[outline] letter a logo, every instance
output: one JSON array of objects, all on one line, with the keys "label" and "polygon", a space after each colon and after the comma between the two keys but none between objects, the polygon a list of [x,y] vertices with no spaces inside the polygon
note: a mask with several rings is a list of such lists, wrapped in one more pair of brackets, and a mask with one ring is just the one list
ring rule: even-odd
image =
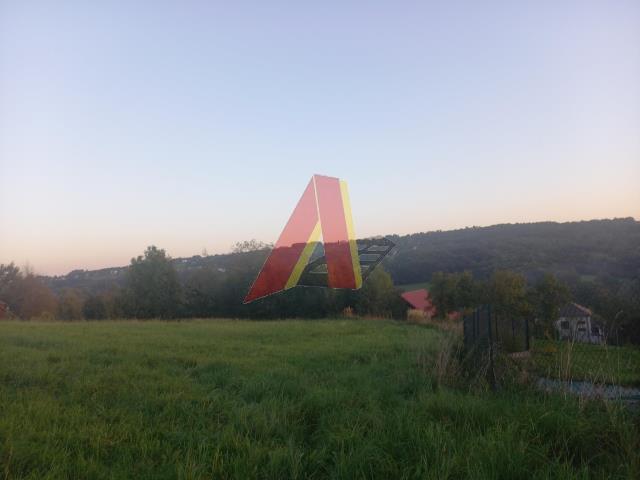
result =
[{"label": "letter a logo", "polygon": [[[337,178],[318,175],[314,175],[305,190],[269,256],[243,302],[248,303],[271,294],[299,285],[308,286],[323,286],[332,288],[359,289],[362,285],[363,280],[392,248],[394,244],[385,238],[364,240],[356,240],[353,225],[346,182]],[[324,255],[317,253],[324,247]]]}]

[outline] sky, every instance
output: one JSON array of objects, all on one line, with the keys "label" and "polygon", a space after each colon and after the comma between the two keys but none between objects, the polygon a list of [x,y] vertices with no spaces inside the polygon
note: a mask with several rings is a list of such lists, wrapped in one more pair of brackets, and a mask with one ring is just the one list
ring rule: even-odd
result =
[{"label": "sky", "polygon": [[0,263],[28,264],[39,274],[64,274],[71,270],[125,265],[152,243],[175,257],[228,252],[235,242],[253,238],[274,243],[313,173],[347,180],[357,237],[519,222],[564,221],[632,216],[640,219],[640,1],[473,2],[279,1],[267,2],[161,1],[93,2],[0,0]]}]

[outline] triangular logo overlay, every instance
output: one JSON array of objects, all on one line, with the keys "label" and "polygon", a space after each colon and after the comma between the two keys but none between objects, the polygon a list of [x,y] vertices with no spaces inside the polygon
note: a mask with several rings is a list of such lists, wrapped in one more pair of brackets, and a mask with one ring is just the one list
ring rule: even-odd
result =
[{"label": "triangular logo overlay", "polygon": [[[366,278],[373,269],[395,245],[386,238],[356,240],[351,213],[347,186],[346,182],[337,178],[319,175],[314,175],[311,179],[274,247],[245,298],[243,303],[248,303],[271,294],[297,286],[322,286],[332,288],[359,289]],[[324,250],[324,255],[316,256],[321,246]]]}]

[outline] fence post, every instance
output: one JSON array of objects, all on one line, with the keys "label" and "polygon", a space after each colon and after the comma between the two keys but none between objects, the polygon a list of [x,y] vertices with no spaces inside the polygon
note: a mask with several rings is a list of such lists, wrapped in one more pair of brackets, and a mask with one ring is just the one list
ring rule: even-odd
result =
[{"label": "fence post", "polygon": [[490,344],[491,346],[493,338],[492,329],[491,309],[490,305],[487,305],[487,309],[488,325],[488,336]]},{"label": "fence post", "polygon": [[473,342],[475,345],[475,343],[477,339],[477,315],[478,311],[477,309],[473,312],[472,316],[473,334]]},{"label": "fence post", "polygon": [[465,348],[468,348],[468,342],[467,321],[468,317],[464,316],[466,317],[463,317],[463,339]]},{"label": "fence post", "polygon": [[465,345],[466,347],[466,324],[465,322],[466,318],[464,317],[462,318],[463,322],[463,337]]},{"label": "fence post", "polygon": [[487,305],[488,329],[489,351],[490,368],[489,379],[491,388],[495,391],[496,389],[496,382],[494,368],[494,354],[493,350],[494,348],[493,344],[492,325],[492,313],[490,304]]}]

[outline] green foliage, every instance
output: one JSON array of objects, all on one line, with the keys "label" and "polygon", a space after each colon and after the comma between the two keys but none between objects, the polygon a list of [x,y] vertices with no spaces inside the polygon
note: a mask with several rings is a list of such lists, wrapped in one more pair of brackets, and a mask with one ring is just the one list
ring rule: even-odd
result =
[{"label": "green foliage", "polygon": [[399,308],[406,310],[399,299],[399,293],[395,288],[392,280],[389,274],[379,265],[371,273],[365,281],[361,289],[357,292],[356,311],[362,315],[368,315],[385,318],[391,318],[398,315]]},{"label": "green foliage", "polygon": [[[640,281],[637,277],[640,266],[640,223],[631,219],[617,219],[584,222],[516,224],[389,237],[396,243],[394,255],[386,257],[382,264],[397,285],[415,284],[417,289],[440,271],[445,277],[434,287],[440,312],[467,310],[490,300],[488,280],[495,271],[508,270],[523,275],[530,285],[538,284],[546,273],[552,274],[571,290],[571,299],[592,309],[620,340],[640,343]],[[242,300],[268,255],[268,245],[257,241],[249,241],[236,244],[237,253],[170,260],[185,291],[179,314],[186,316],[222,316],[268,318],[338,315],[347,306],[354,307],[358,294],[326,292],[311,288],[295,288],[248,305],[242,305]],[[109,294],[112,298],[105,302],[110,318],[136,315],[132,299],[126,295],[113,297],[113,293],[125,289],[128,267],[91,271],[75,271],[66,276],[53,278],[42,278],[58,295],[66,288],[77,288],[87,296]],[[527,302],[535,314],[539,313],[535,292],[531,289]],[[554,308],[548,305],[542,309],[547,317]]]},{"label": "green foliage", "polygon": [[531,306],[528,300],[526,279],[523,275],[510,271],[502,270],[494,273],[489,280],[488,289],[488,300],[498,315],[513,316],[517,317],[528,315],[531,311]]},{"label": "green foliage", "polygon": [[456,291],[455,293],[456,285],[454,274],[448,274],[441,272],[437,272],[433,274],[430,282],[431,286],[430,292],[432,300],[436,308],[437,316],[442,317],[446,316],[447,313],[455,310]]},{"label": "green foliage", "polygon": [[126,307],[133,318],[174,318],[179,311],[181,290],[176,271],[165,251],[154,246],[149,246],[142,257],[132,258],[127,277],[127,303]]},{"label": "green foliage", "polygon": [[420,233],[402,236],[392,235],[388,236],[396,245],[397,254],[384,260],[385,266],[397,284],[413,283],[427,281],[438,271],[448,272],[471,271],[476,278],[488,279],[495,270],[510,270],[518,272],[533,280],[549,271],[568,283],[574,283],[580,278],[590,276],[604,282],[612,277],[629,280],[637,277],[640,264],[640,253],[637,248],[640,243],[640,223],[631,218],[620,219],[561,223],[549,222],[509,224],[486,227],[474,227],[457,230]]},{"label": "green foliage", "polygon": [[558,318],[559,309],[571,299],[568,287],[557,279],[553,274],[546,273],[542,278],[535,286],[533,292],[533,301],[536,306],[536,310],[537,318],[542,319],[550,327],[552,322]]},{"label": "green foliage", "polygon": [[465,310],[470,309],[476,306],[480,303],[482,288],[475,280],[472,273],[467,270],[456,275],[455,282],[455,305],[457,310]]},{"label": "green foliage", "polygon": [[19,281],[22,277],[20,270],[14,263],[7,264],[9,265],[0,264],[0,296],[4,298],[7,296],[9,289]]},{"label": "green foliage", "polygon": [[571,381],[578,381],[585,380],[599,385],[604,384],[631,386],[640,387],[640,349],[636,347],[630,347],[566,342],[543,339],[535,339],[532,351],[533,370],[542,377]]},{"label": "green foliage", "polygon": [[81,293],[75,289],[65,289],[62,293],[58,301],[58,305],[57,318],[61,320],[80,320],[84,318],[84,300]]},{"label": "green foliage", "polygon": [[184,290],[185,303],[188,307],[188,312],[190,316],[197,317],[207,317],[218,308],[218,302],[220,301],[221,279],[215,272],[210,269],[203,269],[196,272],[187,279],[185,283]]},{"label": "green foliage", "polygon": [[12,263],[5,265],[0,265],[0,300],[5,301],[9,306],[12,312],[20,318],[26,320],[34,318],[53,318],[57,309],[57,299],[51,290],[41,279],[30,272],[24,273]]},{"label": "green foliage", "polygon": [[640,277],[631,281],[619,281],[611,280],[606,285],[598,282],[583,280],[573,287],[573,295],[584,305],[592,309],[595,313],[607,326],[610,331],[609,340],[614,342],[640,344]]},{"label": "green foliage", "polygon": [[473,394],[441,386],[435,392],[429,366],[436,363],[442,334],[437,330],[387,321],[314,321],[244,322],[234,321],[154,322],[105,322],[74,324],[4,322],[0,326],[0,465],[3,477],[31,479],[84,478],[100,479],[249,478],[496,479],[598,478],[617,479],[638,478],[640,446],[632,414],[610,407],[524,391]]},{"label": "green foliage", "polygon": [[83,306],[83,313],[84,317],[88,320],[102,320],[108,318],[108,314],[107,307],[104,300],[102,296],[94,295],[87,298]]},{"label": "green foliage", "polygon": [[437,272],[433,274],[430,284],[430,294],[436,308],[438,317],[445,317],[448,313],[456,311],[463,311],[471,309],[481,304],[483,300],[482,296],[484,287],[481,283],[476,281],[470,271],[466,271],[459,273],[453,273]]}]

